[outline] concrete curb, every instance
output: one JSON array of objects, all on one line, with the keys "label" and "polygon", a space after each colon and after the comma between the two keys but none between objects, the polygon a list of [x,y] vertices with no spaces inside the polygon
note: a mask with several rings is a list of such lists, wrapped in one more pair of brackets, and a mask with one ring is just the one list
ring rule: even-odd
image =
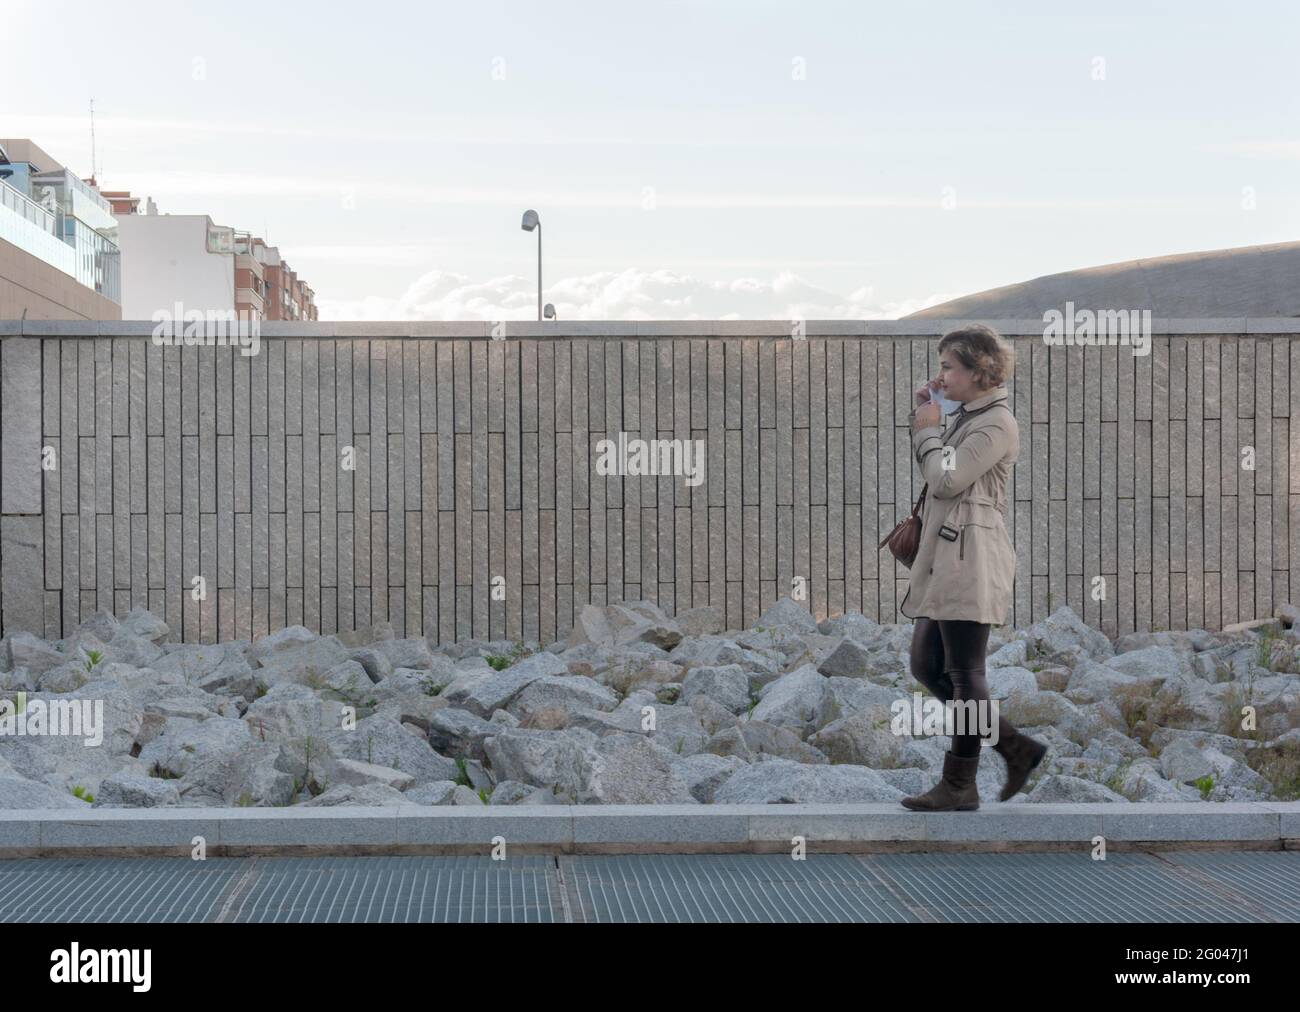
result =
[{"label": "concrete curb", "polygon": [[1102,836],[1109,850],[1172,849],[1300,850],[1300,803],[1034,804],[990,804],[972,813],[911,813],[889,803],[849,805],[666,805],[337,808],[305,809],[230,809],[226,808],[42,810],[0,811],[0,858],[98,856],[189,856],[201,837],[208,856],[390,854],[488,854],[498,839],[513,853],[789,853],[795,837],[804,837],[809,852],[988,851],[1086,851]]}]

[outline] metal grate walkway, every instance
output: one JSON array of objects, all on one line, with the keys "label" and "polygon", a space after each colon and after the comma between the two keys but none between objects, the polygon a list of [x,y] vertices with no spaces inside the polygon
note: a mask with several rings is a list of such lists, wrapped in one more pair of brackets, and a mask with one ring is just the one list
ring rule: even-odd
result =
[{"label": "metal grate walkway", "polygon": [[1096,863],[1085,853],[811,855],[801,862],[784,855],[519,856],[504,861],[462,856],[251,858],[26,859],[0,862],[0,922],[420,922],[431,923],[668,922],[1300,922],[1300,852],[1118,853]]}]

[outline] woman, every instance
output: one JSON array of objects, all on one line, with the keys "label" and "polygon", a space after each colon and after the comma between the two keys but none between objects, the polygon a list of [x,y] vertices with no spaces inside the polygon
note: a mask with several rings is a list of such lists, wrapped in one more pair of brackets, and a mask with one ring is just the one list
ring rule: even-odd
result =
[{"label": "woman", "polygon": [[[1009,474],[1019,452],[1018,428],[1004,383],[1013,366],[1013,350],[990,328],[974,324],[946,334],[939,343],[940,374],[916,391],[917,406],[912,413],[912,447],[928,489],[922,513],[922,531],[917,556],[910,570],[910,585],[899,611],[915,621],[911,652],[912,675],[942,701],[976,701],[986,714],[989,702],[985,673],[985,656],[991,625],[1004,623],[1009,609],[1016,556],[1003,522]],[[903,806],[918,811],[976,810],[979,806],[976,777],[981,747],[977,724],[969,733],[954,734],[944,760],[942,780],[927,793],[902,799]],[[1017,793],[1046,753],[1046,745],[1024,735],[999,716],[996,749],[1007,763],[1007,780],[1000,797],[1004,802]],[[931,394],[941,390],[946,399],[961,403],[945,430],[940,428],[940,411]]]}]

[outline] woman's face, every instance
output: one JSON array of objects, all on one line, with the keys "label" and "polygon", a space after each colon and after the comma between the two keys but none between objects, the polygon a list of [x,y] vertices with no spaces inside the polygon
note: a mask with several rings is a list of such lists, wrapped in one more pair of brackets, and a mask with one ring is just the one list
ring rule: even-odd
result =
[{"label": "woman's face", "polygon": [[940,355],[940,378],[944,397],[950,400],[963,403],[977,398],[987,392],[977,384],[974,373],[963,365],[951,349],[947,349]]}]

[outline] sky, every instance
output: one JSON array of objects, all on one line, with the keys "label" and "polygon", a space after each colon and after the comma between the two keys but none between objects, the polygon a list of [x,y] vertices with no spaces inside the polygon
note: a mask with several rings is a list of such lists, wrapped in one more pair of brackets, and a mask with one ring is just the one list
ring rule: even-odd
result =
[{"label": "sky", "polygon": [[92,173],[89,104],[95,102],[95,170],[102,187],[151,196],[163,212],[194,214],[268,238],[315,289],[321,319],[536,319],[538,237],[519,228],[524,209],[541,214],[544,296],[562,319],[890,319],[972,292],[1071,269],[1154,256],[1300,239],[1300,4],[1277,2],[779,2],[434,2],[86,3],[4,0],[0,136],[29,137],[83,177]]}]

